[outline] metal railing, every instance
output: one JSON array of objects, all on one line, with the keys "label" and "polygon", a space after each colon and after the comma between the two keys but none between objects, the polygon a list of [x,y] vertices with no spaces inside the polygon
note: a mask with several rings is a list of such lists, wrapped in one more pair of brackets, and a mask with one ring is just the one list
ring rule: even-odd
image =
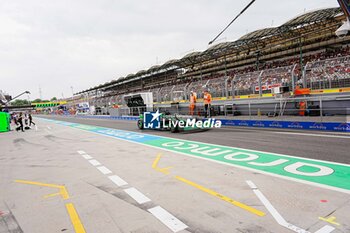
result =
[{"label": "metal railing", "polygon": [[304,83],[305,87],[312,89],[328,89],[335,88],[350,87],[350,55],[345,57],[339,57],[320,61],[312,62],[307,63],[304,69]]},{"label": "metal railing", "polygon": [[[272,93],[272,88],[280,86],[288,86],[292,92],[298,84],[313,90],[318,89],[326,89],[350,87],[350,56],[345,57],[340,57],[319,61],[307,63],[303,69],[304,73],[301,75],[299,65],[294,65],[240,74],[236,74],[233,78],[229,76],[220,76],[215,78],[203,80],[202,79],[192,82],[161,87],[148,90],[153,93],[154,102],[179,102],[189,99],[191,90],[197,93],[197,99],[203,98],[203,89],[209,89],[213,97],[230,97],[255,94],[261,96],[267,93]],[[105,106],[112,101],[118,104],[123,102],[122,94],[113,99],[106,99],[100,95],[93,101],[95,104]]]},{"label": "metal railing", "polygon": [[[319,96],[317,97],[289,98],[283,98],[277,99],[263,103],[252,100],[248,100],[243,103],[239,103],[231,101],[221,104],[215,104],[211,105],[211,111],[209,115],[217,118],[240,119],[248,119],[252,120],[261,119],[291,120],[302,121],[309,121],[313,120],[322,122],[325,121],[338,121],[345,122],[347,121],[346,117],[350,115],[350,98],[338,101],[339,100],[332,100]],[[190,109],[188,104],[170,104],[172,105],[155,106],[152,111],[157,111],[157,110],[171,114],[190,115]],[[203,103],[198,103],[194,110],[194,116],[201,117],[205,117],[205,112]],[[130,113],[134,112],[135,113],[139,111],[131,108]]]}]

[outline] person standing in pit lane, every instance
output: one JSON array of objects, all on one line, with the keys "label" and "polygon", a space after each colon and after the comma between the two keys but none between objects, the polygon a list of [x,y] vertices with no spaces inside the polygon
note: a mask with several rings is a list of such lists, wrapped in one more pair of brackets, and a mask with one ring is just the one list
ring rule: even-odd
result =
[{"label": "person standing in pit lane", "polygon": [[196,93],[192,91],[191,90],[190,101],[190,115],[192,115],[193,117],[196,107],[196,101],[197,103]]},{"label": "person standing in pit lane", "polygon": [[20,131],[24,132],[23,120],[23,116],[22,112],[20,112],[18,117],[17,120],[17,124],[18,122],[17,126],[19,123],[19,125],[16,129],[16,131],[22,130]]},{"label": "person standing in pit lane", "polygon": [[210,118],[211,114],[210,112],[212,97],[208,90],[206,89],[204,92],[204,105],[205,113],[205,117],[206,119],[208,115]]},{"label": "person standing in pit lane", "polygon": [[31,113],[28,113],[29,124],[29,128],[33,123],[34,127],[36,124],[33,122]]}]

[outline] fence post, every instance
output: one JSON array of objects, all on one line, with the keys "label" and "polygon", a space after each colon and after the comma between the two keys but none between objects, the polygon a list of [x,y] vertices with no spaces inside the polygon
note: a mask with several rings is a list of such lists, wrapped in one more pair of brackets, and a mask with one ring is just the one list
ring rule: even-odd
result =
[{"label": "fence post", "polygon": [[292,90],[294,94],[295,88],[295,70],[297,66],[297,64],[295,64],[292,70]]},{"label": "fence post", "polygon": [[174,93],[173,92],[175,88],[175,84],[170,91],[170,101],[173,102],[174,100]]},{"label": "fence post", "polygon": [[233,79],[231,81],[231,87],[232,95],[232,99],[234,99],[235,95],[235,91],[234,82],[237,77],[237,75],[235,75]]},{"label": "fence post", "polygon": [[228,91],[228,83],[229,77],[225,76],[226,77],[225,80],[225,96],[227,100],[229,96]]},{"label": "fence post", "polygon": [[262,75],[264,71],[261,71],[258,77],[259,87],[259,97],[262,97]]},{"label": "fence post", "polygon": [[320,107],[320,112],[321,122],[323,122],[323,109],[322,98],[320,95],[319,99]]},{"label": "fence post", "polygon": [[157,102],[160,103],[161,102],[160,99],[160,92],[162,88],[159,88],[157,92]]},{"label": "fence post", "polygon": [[248,104],[249,112],[249,118],[251,121],[251,104],[250,100]]},{"label": "fence post", "polygon": [[190,84],[191,83],[187,83],[184,88],[184,96],[185,96],[184,100],[187,100],[185,101],[189,100],[188,96],[189,98],[188,87]]},{"label": "fence post", "polygon": [[[306,71],[309,64],[309,62],[307,62],[302,73],[303,77],[303,88],[307,88],[306,81]],[[312,89],[311,86],[310,88]]]}]

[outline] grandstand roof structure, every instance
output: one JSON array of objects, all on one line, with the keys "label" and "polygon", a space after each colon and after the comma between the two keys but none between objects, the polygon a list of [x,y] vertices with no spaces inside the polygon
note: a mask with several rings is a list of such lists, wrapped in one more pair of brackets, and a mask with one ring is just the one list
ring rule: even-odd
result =
[{"label": "grandstand roof structure", "polygon": [[164,68],[172,66],[177,65],[179,61],[178,59],[173,59],[171,60],[170,60],[164,63],[162,66]]},{"label": "grandstand roof structure", "polygon": [[302,26],[306,24],[312,24],[321,21],[328,20],[333,18],[339,14],[343,12],[342,11],[340,7],[335,7],[337,8],[330,8],[317,10],[305,13],[292,19],[288,21],[280,27],[297,27]]},{"label": "grandstand roof structure", "polygon": [[266,46],[268,40],[273,40],[277,41],[287,40],[294,37],[300,37],[300,32],[299,34],[292,32],[295,30],[301,30],[307,27],[332,24],[339,24],[339,20],[335,18],[343,15],[342,11],[340,7],[329,8],[311,11],[298,16],[277,27],[273,27],[261,29],[248,33],[235,41],[225,42],[213,45],[206,50],[201,52],[199,51],[192,52],[179,59],[173,59],[166,62],[162,65],[155,65],[146,70],[141,70],[134,74],[130,74],[125,77],[82,91],[75,94],[79,94],[107,87],[111,85],[115,86],[122,82],[133,81],[139,78],[143,78],[159,72],[167,71],[169,69],[175,70],[181,68],[192,66],[196,64],[201,64],[202,62],[237,53],[247,50],[262,48]]}]

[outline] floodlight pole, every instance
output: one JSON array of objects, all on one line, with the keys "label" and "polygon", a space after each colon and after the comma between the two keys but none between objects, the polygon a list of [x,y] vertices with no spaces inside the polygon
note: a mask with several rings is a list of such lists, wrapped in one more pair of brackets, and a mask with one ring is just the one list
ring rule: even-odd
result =
[{"label": "floodlight pole", "polygon": [[12,101],[25,94],[32,94],[28,91],[26,91],[22,93],[13,98],[5,103],[5,107],[6,106]]},{"label": "floodlight pole", "polygon": [[210,45],[218,39],[216,38],[219,38],[231,25],[234,21],[236,21],[248,8],[257,0],[253,0],[237,15],[220,33],[219,33],[213,40],[208,43]]}]

